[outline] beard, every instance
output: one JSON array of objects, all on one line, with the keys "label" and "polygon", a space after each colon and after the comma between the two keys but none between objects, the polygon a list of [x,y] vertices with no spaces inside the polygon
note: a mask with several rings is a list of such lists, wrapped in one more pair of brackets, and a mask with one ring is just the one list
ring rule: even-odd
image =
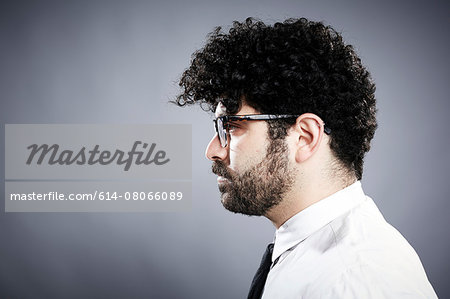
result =
[{"label": "beard", "polygon": [[227,179],[228,180],[218,186],[221,193],[221,201],[224,207],[231,212],[260,216],[265,215],[273,207],[281,203],[286,192],[291,189],[294,181],[294,171],[289,168],[288,152],[288,148],[284,139],[277,139],[270,142],[264,159],[241,174],[230,171],[222,161],[215,161],[212,166],[212,172]]}]

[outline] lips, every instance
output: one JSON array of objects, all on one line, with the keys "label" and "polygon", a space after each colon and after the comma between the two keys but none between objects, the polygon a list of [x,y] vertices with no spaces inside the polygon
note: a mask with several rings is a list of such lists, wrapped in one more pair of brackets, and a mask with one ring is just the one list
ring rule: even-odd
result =
[{"label": "lips", "polygon": [[217,180],[220,181],[229,181],[231,180],[231,176],[229,172],[228,173],[227,168],[221,161],[217,161],[212,164],[212,172],[218,176]]}]

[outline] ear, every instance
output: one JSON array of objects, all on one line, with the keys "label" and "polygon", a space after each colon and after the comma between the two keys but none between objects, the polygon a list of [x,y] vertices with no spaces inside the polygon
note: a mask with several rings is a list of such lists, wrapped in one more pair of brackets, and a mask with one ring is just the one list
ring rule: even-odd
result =
[{"label": "ear", "polygon": [[295,158],[298,163],[304,162],[314,155],[314,153],[318,150],[324,135],[324,129],[323,122],[320,117],[314,114],[310,113],[306,113],[301,115],[297,118],[295,126],[293,128],[296,138],[296,151]]}]

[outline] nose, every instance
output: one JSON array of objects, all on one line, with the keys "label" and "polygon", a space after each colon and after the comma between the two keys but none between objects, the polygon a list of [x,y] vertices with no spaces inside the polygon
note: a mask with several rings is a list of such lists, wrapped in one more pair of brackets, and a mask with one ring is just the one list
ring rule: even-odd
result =
[{"label": "nose", "polygon": [[212,161],[220,160],[222,161],[226,159],[227,155],[227,148],[229,147],[224,148],[222,147],[217,133],[216,133],[207,146],[205,154],[206,158]]}]

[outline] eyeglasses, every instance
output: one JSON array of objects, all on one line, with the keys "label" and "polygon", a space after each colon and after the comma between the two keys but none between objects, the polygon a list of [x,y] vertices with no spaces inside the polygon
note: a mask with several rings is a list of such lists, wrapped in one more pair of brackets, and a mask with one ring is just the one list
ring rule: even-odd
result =
[{"label": "eyeglasses", "polygon": [[[261,120],[271,120],[289,118],[296,118],[300,115],[284,115],[262,114],[255,114],[253,115],[226,115],[218,117],[212,121],[214,121],[216,133],[217,133],[222,147],[226,147],[228,144],[227,138],[229,133],[229,122],[238,121]],[[324,131],[328,136],[331,132],[331,130],[323,124],[324,126]]]}]

